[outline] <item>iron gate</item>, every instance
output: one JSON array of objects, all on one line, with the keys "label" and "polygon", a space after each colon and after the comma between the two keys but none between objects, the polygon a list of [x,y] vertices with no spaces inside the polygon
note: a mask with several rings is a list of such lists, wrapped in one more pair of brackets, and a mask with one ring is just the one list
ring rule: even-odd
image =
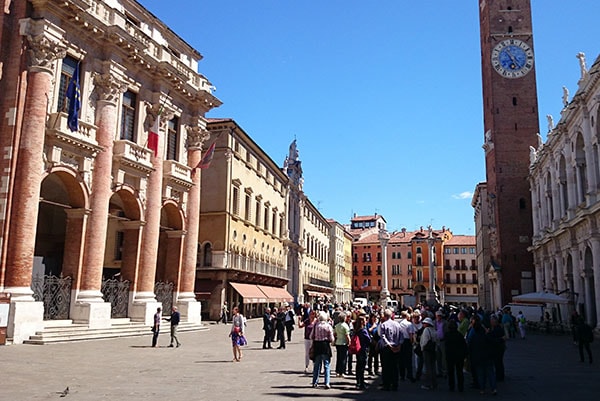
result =
[{"label": "iron gate", "polygon": [[111,303],[111,318],[120,318],[127,317],[129,301],[129,289],[130,281],[118,279],[103,279],[101,291],[105,301]]},{"label": "iron gate", "polygon": [[170,315],[173,304],[173,294],[174,282],[156,282],[155,285],[154,290],[157,301],[162,303],[163,311],[163,315]]},{"label": "iron gate", "polygon": [[31,286],[33,293],[33,298],[39,302],[43,302],[44,308],[44,320],[53,320],[68,319],[69,315],[71,295],[72,281],[72,277],[60,277],[52,275],[46,275],[42,276],[36,276],[32,278]]}]

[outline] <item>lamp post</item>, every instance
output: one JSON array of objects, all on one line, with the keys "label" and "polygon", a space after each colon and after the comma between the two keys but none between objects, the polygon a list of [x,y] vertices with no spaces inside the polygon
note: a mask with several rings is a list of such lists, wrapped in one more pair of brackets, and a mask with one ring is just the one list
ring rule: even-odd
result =
[{"label": "lamp post", "polygon": [[438,295],[435,287],[436,281],[435,253],[435,239],[433,235],[433,231],[431,226],[429,226],[429,233],[427,241],[429,248],[429,267],[430,271],[429,278],[430,284],[428,289],[426,298],[428,303],[433,306],[439,303],[438,299]]},{"label": "lamp post", "polygon": [[387,245],[390,239],[390,234],[384,229],[380,229],[378,236],[381,246],[382,268],[382,289],[380,295],[380,302],[384,307],[387,306],[387,302],[390,298],[390,294],[388,288],[387,265]]}]

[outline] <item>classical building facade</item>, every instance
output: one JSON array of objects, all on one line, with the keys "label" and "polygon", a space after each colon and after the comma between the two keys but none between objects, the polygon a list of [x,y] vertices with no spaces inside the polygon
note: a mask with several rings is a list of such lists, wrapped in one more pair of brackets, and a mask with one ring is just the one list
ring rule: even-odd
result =
[{"label": "classical building facade", "polygon": [[308,198],[303,204],[303,209],[302,216],[303,220],[302,225],[303,231],[302,240],[305,245],[305,251],[302,259],[301,276],[302,291],[305,299],[310,302],[325,299],[334,299],[334,287],[331,279],[330,246],[330,237],[331,225],[322,215]]},{"label": "classical building facade", "polygon": [[348,302],[352,300],[352,294],[351,281],[347,281],[347,277],[351,277],[351,237],[342,224],[332,219],[326,219],[331,226],[329,235],[330,241],[330,245],[329,249],[330,253],[329,259],[330,267],[330,277],[331,283],[334,289],[334,301],[339,303],[342,302]]},{"label": "classical building facade", "polygon": [[465,235],[454,235],[444,242],[444,287],[445,303],[449,304],[467,306],[479,306],[478,300],[479,283],[476,248],[476,237]]},{"label": "classical building facade", "polygon": [[488,195],[490,219],[489,239],[490,265],[486,267],[490,274],[495,275],[493,279],[500,287],[498,291],[501,295],[500,303],[509,302],[514,295],[530,292],[534,286],[534,270],[532,254],[528,251],[532,237],[532,209],[529,184],[527,180],[529,169],[529,147],[536,144],[539,127],[530,0],[501,1],[497,0],[479,0],[482,73],[484,128],[484,143],[486,170],[486,182]]},{"label": "classical building facade", "polygon": [[[179,305],[184,321],[200,321],[200,305],[195,299],[194,290],[201,174],[191,175],[208,136],[204,114],[221,103],[211,93],[211,83],[197,71],[201,55],[134,0],[95,1],[3,1],[5,11],[0,18],[2,72],[0,108],[1,188],[0,216],[1,232],[0,290],[12,294],[7,335],[17,344],[44,326],[44,319],[68,319],[95,327],[109,327],[114,317],[126,317],[149,324],[158,306]],[[66,112],[77,100],[81,105],[78,115],[70,119]],[[159,132],[157,144],[148,134],[154,124]],[[67,93],[70,82],[79,81],[78,90]]]},{"label": "classical building facade", "polygon": [[214,155],[209,167],[202,170],[200,214],[199,249],[196,289],[211,319],[217,319],[224,301],[230,305],[242,305],[244,315],[248,317],[261,315],[265,306],[294,301],[293,297],[283,288],[288,284],[287,245],[288,177],[233,119],[209,119],[207,126],[215,144]]},{"label": "classical building facade", "polygon": [[354,214],[347,229],[352,236],[353,240],[352,247],[352,270],[353,278],[352,289],[356,297],[365,297],[373,301],[379,300],[379,295],[382,289],[381,252],[381,246],[378,237],[379,231],[386,229],[386,221],[384,217],[379,214],[363,216],[358,216]]},{"label": "classical building facade", "polygon": [[588,71],[584,55],[579,53],[581,75],[576,92],[570,100],[566,89],[563,98],[564,107],[558,122],[554,127],[553,120],[549,117],[547,141],[530,148],[530,177],[532,202],[535,206],[533,217],[534,236],[531,250],[534,256],[536,272],[536,290],[562,294],[569,298],[569,304],[561,306],[560,315],[555,317],[565,321],[574,308],[592,325],[597,328],[600,323],[600,103],[600,57]]},{"label": "classical building facade", "polygon": [[416,233],[402,229],[403,230],[391,233],[387,249],[387,253],[389,270],[389,289],[391,298],[399,301],[402,305],[413,306],[414,303],[413,280],[412,239]]}]

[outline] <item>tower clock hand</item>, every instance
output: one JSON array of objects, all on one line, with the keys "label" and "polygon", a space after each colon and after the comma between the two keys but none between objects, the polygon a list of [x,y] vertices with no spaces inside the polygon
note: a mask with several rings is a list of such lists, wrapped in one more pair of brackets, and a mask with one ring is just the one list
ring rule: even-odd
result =
[{"label": "tower clock hand", "polygon": [[519,63],[515,56],[510,52],[510,48],[509,50],[507,47],[506,52],[516,67],[516,68],[520,68],[522,67]]}]

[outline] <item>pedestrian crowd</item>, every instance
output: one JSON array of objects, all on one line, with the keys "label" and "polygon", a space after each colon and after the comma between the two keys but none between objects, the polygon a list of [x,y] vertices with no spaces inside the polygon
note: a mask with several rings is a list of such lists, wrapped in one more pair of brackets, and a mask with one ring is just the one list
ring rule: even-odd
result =
[{"label": "pedestrian crowd", "polygon": [[[363,390],[369,386],[364,378],[381,376],[381,391],[399,391],[400,382],[419,383],[422,390],[435,390],[441,378],[447,381],[449,391],[465,392],[465,375],[470,379],[469,387],[482,393],[497,394],[497,383],[505,380],[504,358],[507,340],[519,337],[525,340],[527,322],[521,310],[515,317],[509,307],[493,312],[486,312],[482,309],[420,305],[404,308],[400,312],[371,305],[336,304],[319,302],[312,305],[307,303],[295,307],[285,302],[280,307],[266,308],[263,317],[263,348],[285,350],[286,344],[291,341],[295,326],[302,330],[304,349],[304,373],[312,375],[311,386],[318,389],[321,376],[325,390],[331,388],[331,375],[343,379],[354,379],[356,389]],[[590,344],[594,338],[592,328],[574,311],[571,321],[574,342],[578,346],[580,359],[584,363],[584,351],[592,364]],[[248,343],[245,337],[246,320],[237,307],[232,308],[230,337],[232,344],[234,362],[240,362],[243,356],[242,347]],[[171,322],[171,347],[181,345],[177,337],[177,326],[181,318],[177,309],[173,307],[171,317],[164,319]],[[153,342],[154,347],[160,328],[161,312],[160,307],[154,317]],[[228,323],[228,307],[226,303],[222,307],[221,322]],[[335,364],[332,363],[335,352]]]}]

